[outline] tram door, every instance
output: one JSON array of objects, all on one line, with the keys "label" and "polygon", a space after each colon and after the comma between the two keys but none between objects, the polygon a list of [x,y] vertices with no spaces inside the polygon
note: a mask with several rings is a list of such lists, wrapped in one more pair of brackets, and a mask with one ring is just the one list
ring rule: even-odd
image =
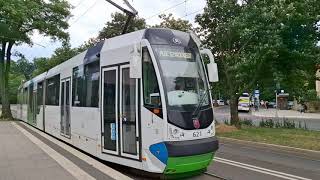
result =
[{"label": "tram door", "polygon": [[37,126],[37,117],[36,119],[37,115],[37,90],[34,90],[33,93],[33,101],[32,105],[33,103],[32,112],[32,117],[33,115],[32,120],[32,124],[35,126]]},{"label": "tram door", "polygon": [[28,101],[28,105],[27,118],[27,122],[32,125],[36,126],[35,113],[35,104],[36,106],[35,98],[36,90],[34,90],[33,84],[32,82],[29,86],[28,99],[29,97]]},{"label": "tram door", "polygon": [[70,138],[71,133],[70,122],[70,78],[67,78],[61,81],[61,101],[60,99],[61,105],[61,119],[60,123],[61,127],[60,131],[61,135],[65,136]]},{"label": "tram door", "polygon": [[102,71],[102,107],[102,148],[103,152],[105,152],[113,154],[118,154],[119,150],[118,133],[118,98],[118,89],[117,85],[118,79],[118,67],[112,67],[108,68],[104,68]]},{"label": "tram door", "polygon": [[138,86],[137,79],[130,78],[129,73],[129,65],[122,65],[103,69],[103,75],[102,82],[103,80],[102,93],[103,102],[102,111],[102,117],[103,125],[102,129],[103,141],[102,140],[103,147],[103,151],[108,153],[117,154],[121,156],[137,159],[139,158],[139,144],[140,142],[138,124]]}]

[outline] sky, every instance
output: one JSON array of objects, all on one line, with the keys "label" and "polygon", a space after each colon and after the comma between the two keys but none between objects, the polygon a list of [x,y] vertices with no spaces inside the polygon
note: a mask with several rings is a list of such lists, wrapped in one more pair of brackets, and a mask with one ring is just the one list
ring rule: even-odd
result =
[{"label": "sky", "polygon": [[[71,47],[77,47],[90,38],[97,36],[99,31],[103,28],[106,22],[111,20],[111,14],[115,12],[122,12],[104,0],[68,0],[74,7],[71,11],[72,16],[68,21],[70,26],[68,30],[70,37]],[[145,18],[148,25],[153,25],[161,22],[157,15],[163,13],[167,14],[172,13],[174,17],[188,20],[192,23],[194,23],[194,19],[197,14],[202,13],[205,6],[205,0],[127,0],[138,12],[138,17]],[[53,42],[49,37],[45,37],[35,32],[32,37],[33,43],[32,47],[26,44],[15,46],[13,49],[25,55],[25,56],[29,61],[36,57],[50,57],[53,53],[55,49],[61,46],[61,42],[57,41]],[[122,0],[112,0],[123,7],[126,7]]]}]

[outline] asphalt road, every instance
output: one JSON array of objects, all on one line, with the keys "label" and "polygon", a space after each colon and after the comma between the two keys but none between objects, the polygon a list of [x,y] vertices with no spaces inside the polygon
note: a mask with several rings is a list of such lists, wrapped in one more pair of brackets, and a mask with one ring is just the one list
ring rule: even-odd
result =
[{"label": "asphalt road", "polygon": [[[216,154],[215,160],[208,168],[207,172],[213,174],[223,177],[226,179],[241,180],[259,180],[282,179],[297,180],[320,179],[320,153],[282,148],[274,146],[259,145],[252,143],[248,143],[241,141],[234,141],[222,139],[220,144],[220,148]],[[218,178],[213,178],[205,174],[193,179],[220,179]]]},{"label": "asphalt road", "polygon": [[[306,151],[289,148],[284,148],[276,146],[272,146],[241,141],[231,140],[223,138],[222,140],[220,137],[220,147],[213,161],[207,170],[207,174],[203,174],[189,179],[204,180],[221,179],[209,175],[212,174],[223,178],[222,179],[243,180],[268,180],[272,179],[303,180],[308,180],[312,179],[316,180],[320,179],[320,152],[316,152]],[[105,166],[101,165],[94,165],[100,162],[93,159],[87,162],[83,158],[84,155],[79,155],[80,152],[75,151],[70,147],[39,131],[33,128],[27,128],[28,125],[21,123],[16,123],[21,127],[33,135],[34,139],[38,139],[59,154],[63,156],[71,162],[79,167],[79,171],[82,171],[96,179],[110,179],[105,172],[107,170],[100,170]],[[127,167],[112,164],[104,162],[104,164],[113,168],[125,174],[134,179],[149,179],[136,174],[135,175],[131,174]],[[8,145],[2,146],[8,149],[5,151],[1,151],[6,158],[11,153],[14,158],[16,153],[9,149]],[[33,153],[37,147],[30,142],[28,152]],[[20,133],[19,139],[25,144],[27,141],[25,137]],[[2,131],[13,129],[15,126],[3,126]],[[16,172],[16,166],[13,165],[8,167],[12,172]],[[19,140],[11,141],[3,141],[8,143],[13,142],[19,142],[18,144],[22,144]],[[32,166],[32,163],[24,163],[26,168]],[[16,150],[26,150],[26,146],[23,148],[16,148]],[[43,176],[48,176],[45,171],[39,170],[43,173]],[[21,157],[27,158],[31,158],[34,156],[26,156],[22,155]],[[44,163],[43,167],[47,167],[46,162],[42,162]],[[3,131],[2,135],[6,135],[7,133]],[[9,160],[2,162],[8,162],[13,163]],[[60,168],[59,172],[65,171]],[[12,147],[16,147],[15,145],[11,143]],[[7,172],[8,168],[3,169]],[[100,167],[100,169],[96,169],[95,167]],[[20,168],[22,165],[18,163]],[[1,123],[4,125],[5,121]],[[21,177],[20,179],[27,179]],[[41,158],[45,159],[49,158]]]},{"label": "asphalt road", "polygon": [[[320,130],[320,119],[311,119],[298,117],[296,118],[289,117],[291,118],[285,118],[286,120],[293,121],[296,123],[296,127],[299,123],[300,122],[303,127],[305,122],[308,130]],[[214,109],[214,116],[215,120],[221,123],[223,123],[230,120],[230,110],[229,106],[221,106]],[[267,117],[255,116],[250,113],[246,112],[239,112],[239,118],[243,120],[251,120],[255,125],[259,125],[259,122],[262,120],[272,119],[278,121],[283,121],[283,118]]]}]

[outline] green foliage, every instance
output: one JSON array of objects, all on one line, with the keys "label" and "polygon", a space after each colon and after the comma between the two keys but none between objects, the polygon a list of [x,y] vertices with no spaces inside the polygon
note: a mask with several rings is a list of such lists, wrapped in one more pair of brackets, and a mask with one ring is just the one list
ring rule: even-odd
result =
[{"label": "green foliage", "polygon": [[180,18],[176,19],[172,16],[174,15],[170,13],[171,14],[167,14],[169,15],[163,14],[159,15],[159,17],[161,20],[160,24],[154,26],[152,27],[161,28],[167,28],[171,29],[178,30],[186,32],[193,29],[192,25],[189,21],[181,19]]},{"label": "green foliage", "polygon": [[260,128],[261,127],[273,128],[275,124],[274,123],[272,119],[271,119],[264,121],[265,120],[261,120],[259,124]]},{"label": "green foliage", "polygon": [[54,53],[48,62],[48,66],[51,68],[71,58],[79,53],[77,49],[73,48],[68,44],[66,44],[59,48],[57,48],[54,52]]},{"label": "green foliage", "polygon": [[[41,0],[30,0],[26,1],[16,0],[10,0],[10,2],[4,0],[0,0],[0,26],[1,30],[0,39],[1,44],[0,59],[0,88],[2,103],[2,117],[7,119],[12,119],[11,109],[10,111],[9,92],[10,92],[9,83],[11,59],[11,51],[13,46],[22,43],[26,43],[32,45],[31,36],[36,32],[45,36],[49,36],[54,40],[58,39],[63,40],[67,40],[69,37],[67,32],[65,31],[69,26],[67,21],[70,16],[70,4],[65,0],[53,0],[49,1]],[[19,69],[24,72],[24,76],[29,74],[25,70]]]},{"label": "green foliage", "polygon": [[[116,13],[111,14],[111,16],[112,20],[106,23],[105,27],[99,32],[98,39],[105,39],[121,35],[123,28],[125,25],[127,18],[127,17],[125,14],[116,12]],[[147,26],[146,25],[145,19],[137,17],[133,19],[132,19],[128,27],[127,32],[127,33],[142,29],[143,29]]]},{"label": "green foliage", "polygon": [[294,121],[290,121],[286,119],[284,119],[283,122],[283,128],[292,129],[293,129],[297,126],[295,126],[295,122]]},{"label": "green foliage", "polygon": [[[18,66],[19,66],[17,62],[12,61],[11,66],[11,71],[9,75],[10,80],[8,84],[9,94],[9,100],[10,104],[15,104],[17,103],[17,99],[18,89],[21,84],[22,81],[25,80],[25,75],[19,70]],[[1,102],[1,96],[0,98],[0,104]]]},{"label": "green foliage", "polygon": [[49,59],[48,58],[44,58],[42,57],[40,58],[34,58],[33,63],[35,67],[35,69],[32,74],[33,77],[38,75],[49,70],[50,68],[50,66],[48,64]]},{"label": "green foliage", "polygon": [[253,126],[253,124],[252,120],[244,119],[246,120],[241,120],[241,127],[242,125],[249,126]]},{"label": "green foliage", "polygon": [[318,98],[316,90],[312,89],[313,90],[307,90],[304,95],[303,98],[304,101],[315,101],[320,99]]},{"label": "green foliage", "polygon": [[283,122],[276,120],[275,122],[273,119],[269,119],[265,121],[266,120],[261,120],[259,123],[259,127],[264,128],[278,128],[293,129],[297,128],[302,129],[308,130],[305,122],[303,127],[300,121],[296,124],[297,123],[293,121],[289,121],[289,120],[284,118],[282,121]]},{"label": "green foliage", "polygon": [[10,0],[10,3],[4,0],[0,0],[0,4],[1,10],[0,12],[1,22],[8,27],[7,28],[11,33],[7,34],[3,34],[7,39],[3,37],[2,42],[4,40],[8,41],[10,39],[19,42],[23,42],[32,44],[30,37],[36,30],[41,34],[50,36],[54,39],[58,38],[61,39],[68,39],[68,34],[64,30],[68,28],[67,18],[70,16],[70,11],[71,5],[65,0],[56,0],[52,1],[36,0],[20,1],[22,0]]},{"label": "green foliage", "polygon": [[64,62],[73,57],[82,51],[84,50],[81,48],[71,48],[71,45],[68,43],[64,43],[63,45],[55,50],[53,55],[49,58],[35,58],[33,61],[34,65],[36,68],[34,72],[33,71],[33,76],[39,75],[40,74]]},{"label": "green foliage", "polygon": [[[212,49],[216,58],[219,68],[220,83],[229,97],[235,101],[237,100],[237,93],[250,92],[255,88],[257,84],[263,84],[265,89],[272,90],[267,87],[275,87],[275,83],[281,81],[282,88],[289,90],[290,95],[299,95],[307,82],[310,82],[315,77],[315,66],[319,58],[319,47],[315,47],[320,37],[319,25],[317,25],[320,19],[319,13],[320,9],[320,3],[316,0],[306,0],[288,1],[274,0],[260,1],[256,0],[250,1],[244,1],[240,4],[237,0],[208,0],[203,14],[197,15],[196,22],[199,23],[198,33],[206,46]],[[231,107],[231,111],[235,112],[236,107]],[[268,97],[271,97],[271,93],[269,93]]]},{"label": "green foliage", "polygon": [[32,74],[35,68],[33,63],[28,61],[27,59],[23,58],[19,59],[16,63],[15,66],[11,67],[12,68],[12,72],[15,72],[19,74],[22,74],[26,80],[29,80],[32,76]]},{"label": "green foliage", "polygon": [[9,100],[10,104],[15,104],[17,103],[17,99],[18,89],[21,84],[21,83],[25,78],[23,74],[20,74],[10,73],[9,78],[10,78],[9,85]]}]

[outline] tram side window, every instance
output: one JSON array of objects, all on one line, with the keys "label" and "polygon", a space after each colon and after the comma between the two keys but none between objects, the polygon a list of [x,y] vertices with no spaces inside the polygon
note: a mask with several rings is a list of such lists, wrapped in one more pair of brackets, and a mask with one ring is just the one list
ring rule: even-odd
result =
[{"label": "tram side window", "polygon": [[24,88],[23,97],[23,104],[25,104],[25,106],[28,102],[28,96],[27,98],[28,94],[28,88],[26,88],[28,87]]},{"label": "tram side window", "polygon": [[161,100],[158,82],[154,68],[150,55],[147,49],[148,48],[143,48],[143,82],[144,100],[144,104],[148,109],[152,109],[154,113],[157,112],[156,114],[160,115],[161,113],[159,109],[156,111],[153,109],[157,108],[161,108]]},{"label": "tram side window", "polygon": [[40,112],[40,108],[43,104],[43,82],[39,82],[38,84],[37,95],[37,114],[41,113]]},{"label": "tram side window", "polygon": [[60,84],[60,74],[59,74],[47,80],[46,87],[46,92],[47,90],[46,97],[46,105],[50,105],[59,106],[59,102]]},{"label": "tram side window", "polygon": [[72,97],[72,104],[73,106],[84,107],[98,107],[99,99],[99,70],[100,66],[99,61],[94,61],[94,62],[87,64],[84,66],[80,66],[73,68],[73,79],[72,92],[73,90]]}]

